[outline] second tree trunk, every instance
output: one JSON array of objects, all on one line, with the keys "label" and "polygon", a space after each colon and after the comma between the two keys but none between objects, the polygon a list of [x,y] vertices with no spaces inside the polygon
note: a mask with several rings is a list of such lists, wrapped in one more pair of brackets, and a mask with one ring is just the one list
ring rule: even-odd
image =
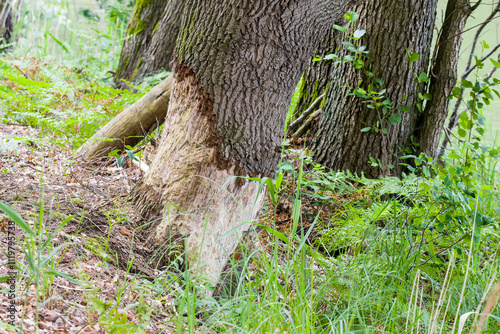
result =
[{"label": "second tree trunk", "polygon": [[[374,128],[382,116],[382,110],[376,111],[367,107],[361,98],[349,94],[360,84],[362,88],[367,89],[367,84],[374,81],[360,70],[354,69],[352,63],[343,63],[333,69],[320,123],[313,144],[316,160],[336,170],[348,170],[364,174],[370,177],[378,177],[388,165],[395,165],[392,173],[400,175],[402,170],[398,159],[403,148],[412,144],[411,138],[415,129],[418,113],[415,106],[418,102],[418,92],[423,90],[423,85],[419,85],[414,73],[426,72],[428,67],[437,0],[398,0],[382,1],[370,0],[354,8],[361,18],[355,23],[356,29],[366,29],[366,35],[360,40],[369,52],[366,68],[373,72],[374,78],[381,79],[383,83],[379,90],[386,89],[385,98],[391,98],[393,109],[388,112],[401,114],[401,122],[393,126],[383,125],[388,133],[375,132]],[[418,53],[421,58],[410,66],[406,49],[411,53]],[[382,168],[369,166],[370,156],[381,161]],[[336,45],[342,45],[345,36],[338,34]],[[339,55],[346,54],[345,48],[339,46]],[[360,130],[369,127],[373,128],[365,133]],[[401,106],[405,106],[408,111],[403,113]]]}]

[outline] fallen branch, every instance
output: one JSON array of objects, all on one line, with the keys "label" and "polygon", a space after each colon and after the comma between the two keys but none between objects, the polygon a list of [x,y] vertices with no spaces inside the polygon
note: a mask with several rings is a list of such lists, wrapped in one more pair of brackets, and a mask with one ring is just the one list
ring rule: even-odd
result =
[{"label": "fallen branch", "polygon": [[293,122],[289,125],[288,129],[288,133],[290,133],[300,126],[303,121],[311,114],[315,111],[323,100],[325,93],[324,93],[318,97],[309,107],[306,111],[305,111]]},{"label": "fallen branch", "polygon": [[[102,156],[114,149],[124,149],[125,145],[135,146],[144,136],[143,129],[150,129],[159,124],[163,124],[167,111],[173,79],[171,75],[164,80],[135,103],[127,108],[114,118],[79,148],[77,155],[85,157]],[[110,140],[100,140],[100,138],[112,139]]]},{"label": "fallen branch", "polygon": [[310,117],[304,123],[291,137],[293,138],[297,138],[303,135],[309,128],[311,124],[315,117],[321,113],[322,111],[320,108],[310,115]]}]

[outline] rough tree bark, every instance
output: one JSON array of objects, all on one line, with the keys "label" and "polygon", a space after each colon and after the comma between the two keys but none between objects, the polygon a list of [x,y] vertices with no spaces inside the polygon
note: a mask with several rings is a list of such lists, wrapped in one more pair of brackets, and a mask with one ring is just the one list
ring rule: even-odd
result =
[{"label": "rough tree bark", "polygon": [[420,151],[425,153],[433,158],[437,158],[438,148],[443,130],[444,124],[449,110],[450,100],[445,98],[450,95],[457,82],[457,68],[462,40],[462,32],[469,16],[472,11],[468,0],[457,0],[455,1],[448,1],[445,17],[437,45],[436,50],[436,58],[432,67],[429,93],[432,95],[432,99],[427,102],[423,113],[419,115],[416,138],[420,144]]},{"label": "rough tree bark", "polygon": [[320,44],[320,46],[314,51],[313,56],[306,66],[303,74],[298,101],[293,114],[301,115],[319,96],[325,92],[328,85],[331,71],[334,67],[334,63],[331,61],[311,61],[317,56],[323,57],[326,55],[335,52],[337,48],[335,36],[339,33],[334,28],[330,28],[326,36]]},{"label": "rough tree bark", "polygon": [[[227,259],[238,243],[240,233],[249,228],[249,222],[255,219],[262,203],[263,196],[258,194],[259,183],[234,177],[238,175],[256,177],[273,176],[279,157],[281,137],[286,111],[296,83],[299,79],[305,62],[317,45],[324,37],[333,21],[344,14],[354,1],[330,0],[260,0],[251,2],[242,0],[219,1],[211,0],[188,0],[184,11],[182,29],[177,42],[173,87],[161,142],[151,169],[133,194],[144,214],[155,209],[164,215],[157,229],[156,240],[159,245],[174,236],[182,236],[187,245],[186,252],[191,267],[200,269],[212,283],[216,282]],[[170,202],[185,211],[177,210]]]},{"label": "rough tree bark", "polygon": [[[396,111],[402,116],[401,123],[391,126],[386,126],[388,132],[384,135],[375,131],[361,132],[362,128],[375,125],[379,118],[378,113],[366,106],[362,99],[348,94],[352,92],[352,88],[346,86],[356,87],[362,80],[362,87],[366,89],[370,80],[362,71],[354,69],[352,63],[344,63],[334,68],[330,77],[330,82],[322,115],[316,135],[313,140],[313,150],[317,161],[337,170],[349,170],[353,172],[364,172],[367,177],[376,177],[381,174],[380,169],[369,166],[368,162],[370,157],[381,160],[384,166],[391,164],[396,166],[392,173],[400,174],[402,169],[396,156],[400,149],[410,144],[410,139],[415,129],[418,113],[414,111],[417,101],[417,92],[424,88],[417,81],[413,73],[427,72],[437,0],[393,0],[385,1],[369,0],[354,8],[360,18],[356,25],[356,29],[367,29],[366,35],[361,39],[361,44],[366,46],[369,51],[369,59],[366,63],[377,78],[383,80],[383,88],[387,89],[385,96],[390,98],[394,107],[404,105],[408,107],[409,112]],[[409,61],[405,48],[420,55],[419,60],[410,67]],[[336,45],[340,45],[345,36],[339,35]],[[346,52],[343,47],[339,54]]]},{"label": "rough tree bark", "polygon": [[140,79],[145,75],[163,69],[170,70],[170,63],[173,59],[173,55],[176,40],[179,31],[185,0],[173,0],[169,1],[161,0],[154,0],[150,1],[140,0],[136,0],[134,6],[132,14],[127,27],[127,35],[131,37],[125,40],[115,78],[116,85],[121,86],[122,79],[129,81],[136,81]]},{"label": "rough tree bark", "polygon": [[12,34],[15,26],[18,20],[18,10],[21,0],[0,0],[0,46],[11,43]]}]

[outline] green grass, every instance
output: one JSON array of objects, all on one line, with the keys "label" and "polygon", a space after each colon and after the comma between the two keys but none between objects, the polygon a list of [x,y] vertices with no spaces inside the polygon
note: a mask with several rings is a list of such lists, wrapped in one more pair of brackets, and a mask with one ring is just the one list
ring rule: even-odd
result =
[{"label": "green grass", "polygon": [[129,90],[118,90],[88,79],[86,70],[81,70],[65,67],[49,61],[40,64],[38,61],[19,59],[11,57],[0,59],[0,120],[4,123],[27,124],[41,128],[43,137],[58,138],[62,142],[69,142],[75,148],[79,146],[112,118],[127,106],[134,103],[143,93],[134,93]]}]

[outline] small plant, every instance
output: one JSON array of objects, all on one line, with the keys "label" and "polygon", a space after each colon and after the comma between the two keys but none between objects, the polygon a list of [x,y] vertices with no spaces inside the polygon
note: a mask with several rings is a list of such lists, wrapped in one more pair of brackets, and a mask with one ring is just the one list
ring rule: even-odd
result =
[{"label": "small plant", "polygon": [[[17,238],[17,242],[22,245],[20,249],[27,264],[25,266],[22,261],[17,261],[16,266],[19,271],[19,275],[26,280],[25,285],[26,292],[32,282],[36,289],[36,297],[37,303],[49,301],[51,297],[51,289],[53,285],[53,277],[57,275],[77,284],[81,283],[75,278],[57,270],[58,265],[62,257],[58,254],[63,251],[70,245],[67,243],[63,243],[55,247],[51,244],[55,234],[63,228],[74,216],[70,216],[60,223],[53,232],[46,230],[43,224],[44,211],[43,206],[43,195],[40,205],[40,211],[38,224],[34,224],[34,229],[27,223],[11,207],[0,201],[0,210],[7,214],[14,223],[27,234],[24,238]],[[38,323],[38,308],[36,314],[36,320]]]}]

